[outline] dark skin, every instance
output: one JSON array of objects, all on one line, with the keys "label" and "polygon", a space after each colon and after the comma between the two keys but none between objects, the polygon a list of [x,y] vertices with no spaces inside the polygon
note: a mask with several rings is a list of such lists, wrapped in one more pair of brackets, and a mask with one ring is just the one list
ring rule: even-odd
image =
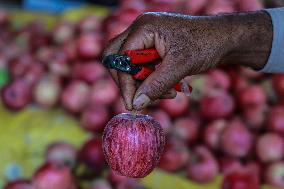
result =
[{"label": "dark skin", "polygon": [[146,13],[137,18],[135,22],[125,31],[110,42],[105,49],[104,56],[121,53],[126,50],[130,50],[145,49],[155,47],[161,58],[161,66],[144,81],[140,84],[133,80],[131,75],[113,70],[109,70],[120,89],[127,109],[130,110],[141,110],[155,100],[163,98],[175,98],[176,92],[171,88],[186,76],[198,74],[222,64],[238,64],[258,70],[264,67],[269,57],[271,48],[273,35],[271,19],[269,15],[263,11],[257,12],[219,15],[220,16],[189,16],[165,13]]}]

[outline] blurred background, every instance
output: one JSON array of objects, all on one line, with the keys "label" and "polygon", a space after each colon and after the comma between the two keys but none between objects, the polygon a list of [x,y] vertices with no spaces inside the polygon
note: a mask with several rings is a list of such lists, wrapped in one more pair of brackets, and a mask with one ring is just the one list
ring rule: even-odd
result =
[{"label": "blurred background", "polygon": [[[102,49],[109,40],[126,29],[137,16],[146,11],[162,11],[196,15],[212,15],[284,6],[284,0],[101,0],[24,0],[0,0],[0,88],[1,92],[0,109],[0,188],[11,189],[31,189],[31,183],[37,183],[39,189],[143,189],[165,189],[169,188],[190,189],[206,188],[241,189],[273,188],[284,188],[284,74],[273,75],[260,73],[243,67],[221,67],[200,75],[186,78],[193,87],[193,92],[189,98],[180,92],[174,100],[161,100],[142,112],[151,115],[160,122],[167,136],[167,144],[159,166],[153,173],[142,179],[130,179],[116,174],[106,165],[101,145],[101,134],[108,120],[115,115],[126,111],[120,97],[119,91],[100,61]],[[55,166],[58,162],[65,165],[61,167]]]}]

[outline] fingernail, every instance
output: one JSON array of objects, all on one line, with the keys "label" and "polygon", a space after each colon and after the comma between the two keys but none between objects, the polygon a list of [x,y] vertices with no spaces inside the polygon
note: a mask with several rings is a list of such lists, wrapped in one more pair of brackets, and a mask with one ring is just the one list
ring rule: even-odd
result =
[{"label": "fingernail", "polygon": [[133,103],[134,109],[139,110],[146,107],[150,102],[150,98],[146,95],[144,94],[139,95],[137,98],[135,98]]}]

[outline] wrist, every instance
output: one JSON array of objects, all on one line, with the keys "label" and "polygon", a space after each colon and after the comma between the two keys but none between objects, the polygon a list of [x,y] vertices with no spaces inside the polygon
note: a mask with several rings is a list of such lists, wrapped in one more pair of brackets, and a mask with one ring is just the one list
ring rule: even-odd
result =
[{"label": "wrist", "polygon": [[234,32],[231,38],[232,38],[231,44],[225,57],[224,60],[225,63],[233,64],[237,64],[250,67],[256,70],[259,70],[263,68],[267,62],[269,57],[272,45],[273,35],[272,23],[270,15],[263,11],[257,11],[259,12],[247,13],[242,13],[235,15],[228,15],[228,18],[224,18],[234,27]]}]

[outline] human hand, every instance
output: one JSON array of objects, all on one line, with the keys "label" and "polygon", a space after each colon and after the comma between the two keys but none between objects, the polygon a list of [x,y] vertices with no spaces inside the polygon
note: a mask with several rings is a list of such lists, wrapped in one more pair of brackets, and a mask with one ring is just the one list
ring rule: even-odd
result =
[{"label": "human hand", "polygon": [[205,16],[197,17],[166,13],[146,13],[137,18],[135,22],[125,31],[110,42],[104,52],[104,56],[112,54],[119,54],[127,50],[132,50],[145,49],[155,47],[161,58],[161,63],[158,69],[154,72],[144,81],[141,84],[134,80],[131,75],[113,70],[110,71],[121,90],[124,101],[127,109],[130,110],[134,109],[139,110],[146,107],[152,101],[162,98],[173,98],[177,93],[171,88],[186,76],[191,75],[198,74],[221,64],[231,64],[236,63],[258,69],[263,68],[269,56],[272,40],[272,29],[270,18],[265,12],[258,11],[253,13],[231,14],[216,16]]}]

